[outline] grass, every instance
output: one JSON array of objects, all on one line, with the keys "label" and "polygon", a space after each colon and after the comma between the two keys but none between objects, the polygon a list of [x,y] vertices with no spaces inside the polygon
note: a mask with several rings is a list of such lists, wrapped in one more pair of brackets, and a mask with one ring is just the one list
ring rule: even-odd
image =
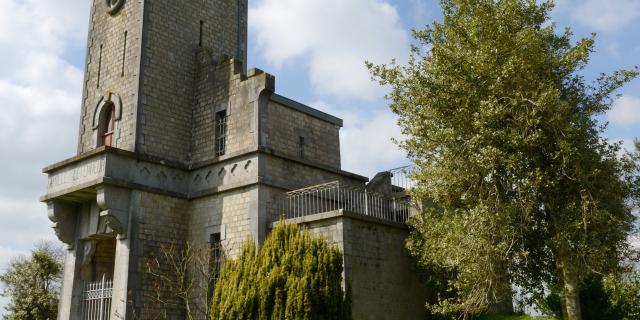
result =
[{"label": "grass", "polygon": [[477,320],[555,320],[555,318],[549,317],[537,317],[524,315],[520,316],[498,316],[494,315],[492,316],[482,316],[476,319]]}]

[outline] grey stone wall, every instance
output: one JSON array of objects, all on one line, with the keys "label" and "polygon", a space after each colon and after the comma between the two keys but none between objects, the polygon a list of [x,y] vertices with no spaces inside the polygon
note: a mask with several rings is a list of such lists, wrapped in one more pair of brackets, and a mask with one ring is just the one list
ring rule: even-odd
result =
[{"label": "grey stone wall", "polygon": [[250,226],[249,208],[253,200],[252,191],[257,187],[247,187],[197,199],[192,201],[189,207],[190,213],[188,236],[189,241],[196,243],[208,243],[210,234],[220,232],[222,236],[222,240],[226,255],[231,258],[237,256],[241,249],[243,242],[252,237]]},{"label": "grey stone wall", "polygon": [[179,247],[184,243],[188,225],[188,201],[180,199],[146,192],[140,192],[139,206],[135,209],[137,216],[131,241],[134,248],[131,253],[133,268],[129,275],[129,286],[131,294],[129,304],[135,306],[136,316],[140,319],[154,319],[166,317],[166,319],[184,319],[184,308],[180,301],[172,297],[172,293],[165,289],[160,290],[161,297],[167,300],[165,304],[159,303],[156,298],[158,292],[155,286],[160,282],[148,272],[147,263],[157,258],[160,263],[158,267],[154,267],[154,272],[164,272],[168,274],[172,274],[170,267],[162,254],[163,250],[175,246],[177,252],[183,248]]},{"label": "grey stone wall", "polygon": [[352,307],[353,319],[392,320],[403,320],[426,319],[428,315],[425,306],[428,296],[428,291],[423,277],[406,250],[404,244],[409,230],[402,225],[342,212],[332,212],[288,221],[305,225],[311,233],[322,237],[331,243],[336,244],[344,253],[345,279],[352,286]]},{"label": "grey stone wall", "polygon": [[[112,93],[116,94],[122,102],[123,111],[117,122],[114,146],[131,151],[137,151],[175,161],[190,161],[192,133],[193,111],[195,102],[196,52],[207,47],[214,60],[218,62],[233,56],[237,61],[246,61],[247,14],[247,0],[202,1],[192,0],[175,2],[145,1],[126,1],[121,11],[111,16],[104,0],[93,0],[88,43],[85,85],[83,96],[78,149],[79,154],[95,149],[97,133],[94,122],[96,107],[102,98]],[[245,69],[241,62],[240,69]]]},{"label": "grey stone wall", "polygon": [[404,246],[408,233],[406,229],[355,219],[348,219],[344,226],[345,240],[345,254],[347,278],[352,284],[353,296],[353,319],[425,319],[427,315],[425,305],[428,295],[427,290],[423,283],[424,279],[419,277],[419,273]]},{"label": "grey stone wall", "polygon": [[[234,59],[222,61],[215,61],[208,50],[201,50],[198,54],[199,63],[196,87],[196,106],[194,110],[193,137],[191,148],[191,161],[197,163],[215,160],[224,160],[245,153],[258,150],[259,141],[259,129],[258,110],[265,104],[264,97],[271,94],[274,90],[275,80],[271,75],[255,70],[250,71],[248,75],[244,74],[241,61]],[[224,155],[220,156],[216,155],[215,139],[216,135],[216,112],[225,111],[227,115],[226,144]]]},{"label": "grey stone wall", "polygon": [[[328,122],[292,109],[276,102],[269,101],[266,110],[266,119],[264,125],[265,139],[267,148],[275,150],[289,156],[303,159],[323,165],[339,169],[341,168],[340,154],[339,127],[334,124]],[[300,145],[301,138],[304,139],[303,146]]]},{"label": "grey stone wall", "polygon": [[93,121],[97,106],[101,99],[110,92],[115,93],[119,95],[123,105],[122,118],[117,124],[115,146],[125,150],[134,151],[135,117],[137,100],[140,42],[141,32],[142,6],[140,1],[128,1],[122,10],[114,16],[109,15],[104,0],[93,0],[91,10],[82,105],[79,136],[78,153],[83,153],[95,148],[97,131],[93,127]]},{"label": "grey stone wall", "polygon": [[[237,189],[201,198],[191,201],[189,208],[189,228],[187,238],[190,243],[196,246],[208,246],[211,235],[215,233],[220,233],[223,249],[223,253],[226,259],[232,259],[238,256],[244,242],[255,237],[252,233],[252,225],[260,222],[252,220],[250,207],[256,207],[256,195],[258,186]],[[201,292],[192,292],[192,302],[194,310],[206,310],[211,301]],[[201,273],[193,273],[199,283],[209,283],[210,279],[205,279]],[[203,320],[209,317],[196,317]]]},{"label": "grey stone wall", "polygon": [[138,139],[138,150],[147,154],[159,156],[170,160],[185,161],[189,160],[191,137],[192,110],[194,106],[194,90],[196,67],[195,54],[200,47],[211,48],[214,59],[220,61],[223,55],[242,60],[246,57],[246,21],[245,16],[246,0],[203,1],[197,0],[185,0],[181,1],[145,1],[144,43],[142,74],[142,92]]},{"label": "grey stone wall", "polygon": [[263,154],[260,159],[261,163],[265,168],[262,173],[263,181],[269,184],[276,185],[291,190],[312,186],[319,184],[335,181],[340,181],[348,185],[351,185],[364,187],[364,183],[366,182],[366,178],[355,175],[329,167],[319,166],[314,166],[311,162],[291,160],[285,157]]}]

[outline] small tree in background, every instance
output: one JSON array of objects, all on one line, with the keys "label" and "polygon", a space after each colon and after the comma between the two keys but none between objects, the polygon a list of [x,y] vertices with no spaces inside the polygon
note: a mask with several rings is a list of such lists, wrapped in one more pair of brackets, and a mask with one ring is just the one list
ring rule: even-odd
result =
[{"label": "small tree in background", "polygon": [[640,271],[636,270],[632,270],[624,274],[616,276],[610,276],[604,279],[604,288],[608,295],[611,306],[617,310],[621,316],[620,320],[625,320],[640,319]]},{"label": "small tree in background", "polygon": [[6,272],[0,275],[0,280],[5,287],[1,295],[10,298],[10,302],[6,309],[9,313],[3,316],[5,320],[52,320],[57,318],[58,306],[63,266],[63,252],[60,247],[47,243],[43,243],[33,250],[30,257],[17,257],[11,261]]},{"label": "small tree in background", "polygon": [[341,252],[334,246],[329,245],[325,240],[312,237],[307,230],[300,230],[297,225],[287,225],[281,222],[270,234],[257,254],[254,241],[246,241],[241,254],[237,260],[227,261],[215,289],[211,311],[211,320],[264,319],[350,319],[350,303],[342,288],[342,277],[343,265]]},{"label": "small tree in background", "polygon": [[153,316],[157,318],[167,318],[169,310],[184,310],[184,319],[189,320],[206,318],[209,310],[208,296],[210,288],[210,280],[215,270],[210,265],[211,248],[187,241],[173,241],[160,246],[154,254],[146,259],[145,268],[151,279],[152,294],[151,299],[155,304],[148,312],[154,312]]}]

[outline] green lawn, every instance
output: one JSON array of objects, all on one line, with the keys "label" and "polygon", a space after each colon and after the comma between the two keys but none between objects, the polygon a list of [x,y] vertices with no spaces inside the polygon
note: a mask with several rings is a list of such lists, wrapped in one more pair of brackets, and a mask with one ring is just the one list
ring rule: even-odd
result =
[{"label": "green lawn", "polygon": [[528,316],[524,315],[526,316],[483,316],[476,319],[477,320],[555,320],[555,318],[549,317],[538,317]]}]

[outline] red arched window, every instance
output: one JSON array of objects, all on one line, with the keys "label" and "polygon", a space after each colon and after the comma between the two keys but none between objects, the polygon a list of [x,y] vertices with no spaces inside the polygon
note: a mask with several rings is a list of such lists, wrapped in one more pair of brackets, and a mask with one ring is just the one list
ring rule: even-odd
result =
[{"label": "red arched window", "polygon": [[100,133],[101,133],[99,137],[100,141],[100,146],[113,146],[113,139],[115,127],[115,108],[113,104],[105,105],[105,109],[101,120],[100,129]]}]

